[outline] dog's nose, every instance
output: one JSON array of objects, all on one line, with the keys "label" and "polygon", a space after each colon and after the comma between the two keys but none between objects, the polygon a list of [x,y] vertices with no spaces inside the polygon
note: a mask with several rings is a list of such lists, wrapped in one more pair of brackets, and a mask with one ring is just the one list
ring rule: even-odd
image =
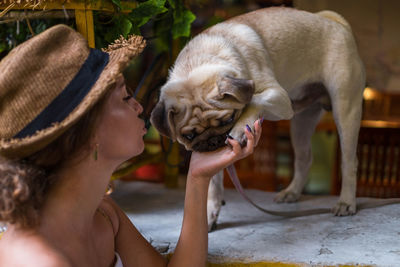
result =
[{"label": "dog's nose", "polygon": [[221,135],[217,136],[213,136],[206,140],[201,141],[192,146],[194,151],[205,152],[217,150],[217,149],[226,145],[225,143],[225,139],[226,139],[225,135]]}]

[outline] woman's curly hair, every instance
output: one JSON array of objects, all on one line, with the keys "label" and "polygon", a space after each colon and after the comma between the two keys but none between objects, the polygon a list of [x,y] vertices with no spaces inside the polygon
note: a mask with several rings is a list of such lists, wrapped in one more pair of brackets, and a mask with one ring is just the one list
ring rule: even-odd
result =
[{"label": "woman's curly hair", "polygon": [[5,221],[12,224],[17,223],[24,227],[32,225],[34,224],[32,223],[38,220],[36,212],[43,201],[44,192],[51,180],[46,178],[45,172],[39,168],[21,162],[9,161],[5,159],[0,159],[0,220]]},{"label": "woman's curly hair", "polygon": [[11,160],[0,157],[0,223],[1,221],[11,224],[15,224],[24,228],[37,226],[40,220],[40,210],[46,198],[47,193],[53,184],[58,181],[54,173],[72,159],[85,156],[90,152],[91,146],[91,139],[94,135],[95,129],[104,105],[105,101],[112,90],[109,90],[103,98],[75,124],[54,141],[43,149],[25,158],[18,160]]}]

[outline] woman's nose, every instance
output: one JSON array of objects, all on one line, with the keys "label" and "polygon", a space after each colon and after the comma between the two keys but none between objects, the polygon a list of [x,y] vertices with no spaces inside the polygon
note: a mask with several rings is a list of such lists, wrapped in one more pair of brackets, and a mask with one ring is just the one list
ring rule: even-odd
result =
[{"label": "woman's nose", "polygon": [[143,108],[141,104],[135,99],[134,100],[134,106],[135,110],[139,113],[137,114],[141,114],[143,112]]}]

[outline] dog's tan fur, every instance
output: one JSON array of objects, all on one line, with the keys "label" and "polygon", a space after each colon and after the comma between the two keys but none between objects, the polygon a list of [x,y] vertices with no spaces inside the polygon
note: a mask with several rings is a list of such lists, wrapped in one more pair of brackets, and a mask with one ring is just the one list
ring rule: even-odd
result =
[{"label": "dog's tan fur", "polygon": [[[161,133],[181,143],[189,150],[213,150],[223,145],[227,133],[241,142],[245,142],[244,128],[260,117],[270,120],[291,119],[291,136],[295,154],[295,171],[293,180],[289,187],[278,194],[276,200],[280,202],[290,202],[298,199],[306,182],[306,176],[312,161],[310,139],[316,125],[324,110],[332,110],[339,134],[342,150],[342,173],[343,181],[342,190],[338,204],[334,207],[333,212],[338,215],[346,215],[355,213],[355,193],[357,164],[356,149],[361,114],[362,94],[365,83],[364,67],[359,57],[354,39],[349,25],[341,16],[333,12],[325,11],[315,14],[288,8],[267,8],[239,16],[211,27],[190,41],[180,53],[171,71],[167,82],[161,89],[160,100],[152,114],[152,122]],[[222,175],[218,175],[210,185],[209,204],[209,224],[215,222],[219,212],[222,195]]]}]

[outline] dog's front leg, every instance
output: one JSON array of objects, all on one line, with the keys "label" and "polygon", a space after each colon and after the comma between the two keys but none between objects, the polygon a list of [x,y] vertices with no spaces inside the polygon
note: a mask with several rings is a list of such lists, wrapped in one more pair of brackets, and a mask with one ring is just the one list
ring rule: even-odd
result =
[{"label": "dog's front leg", "polygon": [[223,195],[224,191],[223,182],[223,174],[224,176],[223,170],[219,172],[214,176],[213,176],[210,182],[208,191],[207,210],[208,226],[208,230],[209,232],[215,229],[217,225],[217,221],[221,207],[224,203]]},{"label": "dog's front leg", "polygon": [[290,133],[294,154],[294,176],[289,186],[277,194],[274,200],[279,203],[284,202],[296,202],[300,197],[304,187],[307,181],[307,177],[312,161],[311,138],[323,112],[322,108],[317,104],[316,104],[307,108],[303,111],[295,115],[291,121],[290,127],[291,129]]},{"label": "dog's front leg", "polygon": [[244,145],[246,144],[247,140],[245,133],[245,128],[247,124],[250,127],[252,127],[254,122],[259,118],[262,117],[260,114],[259,108],[255,105],[249,104],[244,110],[239,119],[235,124],[235,125],[232,130],[231,129],[230,136],[231,136],[241,144]]},{"label": "dog's front leg", "polygon": [[264,90],[260,93],[254,94],[251,101],[245,108],[243,112],[233,128],[230,133],[233,138],[237,140],[243,145],[246,141],[246,137],[244,131],[247,124],[251,128],[257,119],[262,117],[267,120],[273,120],[271,121],[282,120],[287,120],[292,118],[294,113],[292,108],[291,101],[285,90],[278,85],[274,87],[270,87]]}]

